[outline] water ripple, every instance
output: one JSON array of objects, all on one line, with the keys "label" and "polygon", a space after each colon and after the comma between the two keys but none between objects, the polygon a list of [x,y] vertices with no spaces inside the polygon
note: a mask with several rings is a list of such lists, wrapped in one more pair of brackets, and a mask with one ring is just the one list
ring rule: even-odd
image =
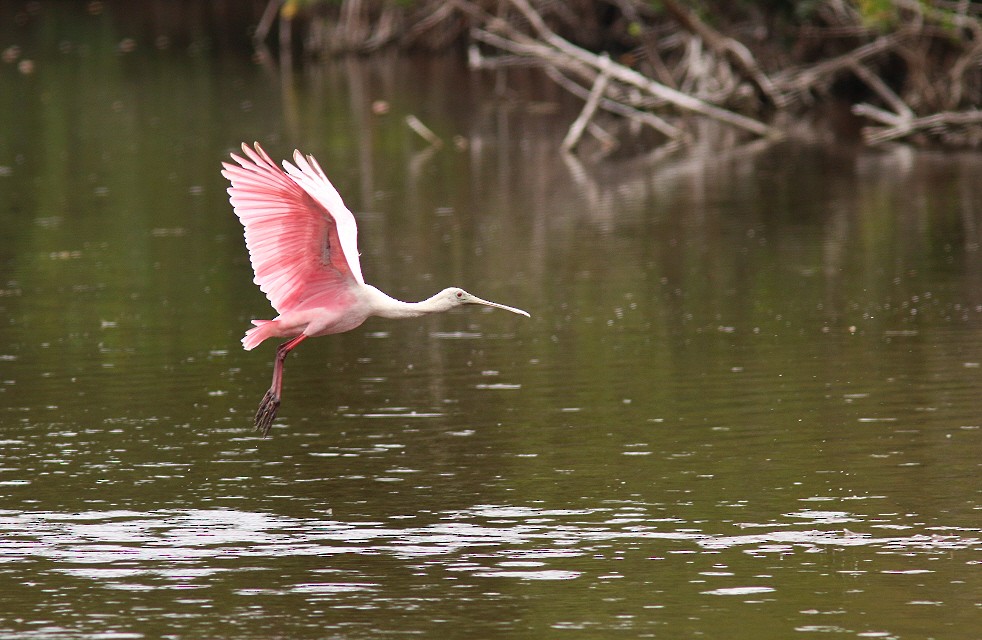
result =
[{"label": "water ripple", "polygon": [[[603,543],[618,541],[618,548],[643,541],[661,541],[686,547],[690,552],[738,549],[752,555],[785,554],[861,546],[875,547],[881,554],[982,548],[977,530],[946,530],[946,534],[922,533],[906,536],[882,536],[839,529],[774,530],[741,535],[716,535],[675,526],[679,523],[646,517],[635,508],[541,509],[525,506],[479,505],[470,509],[440,513],[427,525],[401,528],[374,521],[346,522],[331,519],[301,518],[232,509],[197,509],[146,511],[92,511],[77,513],[0,511],[0,564],[43,560],[54,562],[53,571],[127,588],[135,578],[150,578],[185,587],[217,573],[235,570],[243,559],[301,556],[385,555],[406,561],[435,560],[449,571],[470,573],[476,577],[507,577],[526,580],[568,580],[578,578],[583,572],[559,565],[571,558],[592,556]],[[293,587],[308,591],[371,589],[371,584],[312,583]],[[858,520],[837,512],[808,512],[812,524]]]}]

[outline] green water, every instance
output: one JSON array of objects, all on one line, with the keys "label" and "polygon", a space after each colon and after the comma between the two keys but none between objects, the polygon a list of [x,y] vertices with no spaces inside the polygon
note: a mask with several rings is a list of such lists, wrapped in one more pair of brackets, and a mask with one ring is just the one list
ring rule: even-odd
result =
[{"label": "green water", "polygon": [[[311,65],[286,77],[220,45],[118,48],[128,32],[108,14],[84,17],[46,7],[27,27],[4,26],[0,50],[17,41],[33,73],[0,64],[0,540],[0,638],[371,638],[401,636],[464,638],[726,637],[975,638],[982,618],[980,459],[982,452],[982,155],[788,143],[694,150],[663,158],[565,159],[555,151],[578,107],[519,70],[510,81],[519,93],[496,97],[493,76],[469,76],[456,60],[384,57]],[[298,147],[317,156],[358,218],[365,279],[400,299],[421,299],[450,284],[531,312],[532,320],[502,312],[470,310],[411,321],[370,320],[355,332],[306,342],[287,362],[283,408],[268,440],[256,438],[250,420],[272,374],[272,344],[244,353],[237,342],[252,318],[272,316],[253,279],[237,221],[228,204],[219,163],[242,142],[256,139],[278,158]],[[404,115],[417,115],[449,143],[433,152],[404,124]],[[372,114],[375,100],[389,101],[388,114]]]}]

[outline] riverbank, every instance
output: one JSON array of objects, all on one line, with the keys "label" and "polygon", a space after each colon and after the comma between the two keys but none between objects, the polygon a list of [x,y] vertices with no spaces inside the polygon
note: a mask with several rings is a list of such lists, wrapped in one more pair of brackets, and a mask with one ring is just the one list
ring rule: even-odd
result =
[{"label": "riverbank", "polygon": [[658,145],[688,144],[694,135],[692,119],[713,119],[752,137],[782,137],[791,131],[781,122],[793,122],[833,103],[846,102],[862,127],[857,128],[865,145],[880,145],[900,140],[920,145],[976,148],[982,144],[982,35],[982,3],[905,0],[786,2],[698,2],[621,0],[611,1],[537,2],[532,0],[387,2],[363,0],[307,4],[271,1],[256,31],[256,42],[288,56],[301,47],[306,57],[363,54],[387,48],[440,50],[455,46],[466,52],[472,70],[487,71],[522,65],[539,67],[548,80],[583,99],[585,106],[563,145],[571,150],[590,137],[602,148],[616,148],[623,137],[648,129]]},{"label": "riverbank", "polygon": [[724,130],[737,141],[794,137],[834,111],[843,142],[877,146],[898,143],[945,148],[980,148],[982,138],[982,3],[963,0],[744,0],[736,2],[725,0],[568,0],[216,0],[208,3],[150,0],[139,5],[110,0],[78,4],[78,19],[57,24],[47,19],[50,5],[38,2],[6,3],[0,10],[0,19],[11,28],[0,48],[2,67],[30,75],[46,30],[56,29],[60,50],[65,50],[88,29],[109,27],[121,36],[115,46],[119,55],[147,49],[187,51],[196,55],[250,56],[276,73],[290,72],[327,59],[392,52],[449,52],[465,60],[473,73],[490,77],[498,95],[507,101],[520,97],[530,81],[573,96],[583,106],[579,116],[570,118],[563,148],[601,157],[628,148],[667,150],[704,141],[706,130]]}]

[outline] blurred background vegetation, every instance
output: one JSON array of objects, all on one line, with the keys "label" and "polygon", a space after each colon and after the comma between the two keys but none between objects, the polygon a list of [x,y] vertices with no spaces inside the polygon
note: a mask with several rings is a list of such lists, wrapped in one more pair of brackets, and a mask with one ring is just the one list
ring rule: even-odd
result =
[{"label": "blurred background vegetation", "polygon": [[[834,104],[851,115],[865,142],[874,145],[899,139],[958,147],[977,147],[982,141],[982,119],[976,107],[982,102],[982,3],[962,0],[692,0],[571,0],[567,3],[536,0],[216,0],[208,2],[155,0],[139,3],[93,0],[84,5],[88,14],[109,16],[123,37],[117,45],[122,52],[139,47],[234,53],[280,69],[294,69],[317,59],[395,50],[405,52],[451,52],[467,59],[472,70],[521,65],[542,68],[552,81],[585,100],[600,76],[605,76],[598,108],[656,130],[660,143],[687,141],[686,121],[693,113],[726,121],[729,117],[756,135],[786,135],[794,128],[780,117],[796,122]],[[3,62],[29,74],[38,41],[47,32],[92,28],[82,23],[53,26],[42,19],[44,1],[14,1],[0,5],[0,19],[10,27],[8,41],[0,43]],[[611,68],[603,71],[590,54],[610,56]],[[603,143],[605,133],[590,119],[593,135]],[[626,135],[615,130],[607,135],[608,142]],[[636,82],[625,82],[620,76],[634,72]]]}]

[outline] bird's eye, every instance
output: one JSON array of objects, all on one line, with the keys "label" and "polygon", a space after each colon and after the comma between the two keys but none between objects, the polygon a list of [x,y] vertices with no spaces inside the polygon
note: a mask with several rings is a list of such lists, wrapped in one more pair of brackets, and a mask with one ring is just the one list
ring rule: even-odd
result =
[{"label": "bird's eye", "polygon": [[458,290],[455,295],[459,299],[463,297],[463,292]]}]

